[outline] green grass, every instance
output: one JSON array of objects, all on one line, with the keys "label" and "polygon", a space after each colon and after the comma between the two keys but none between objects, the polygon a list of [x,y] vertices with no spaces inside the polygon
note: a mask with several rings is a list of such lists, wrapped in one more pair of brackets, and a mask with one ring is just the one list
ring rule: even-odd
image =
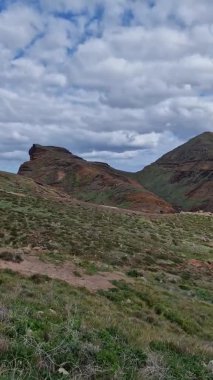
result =
[{"label": "green grass", "polygon": [[167,379],[188,379],[189,372],[194,379],[210,380],[210,375],[203,364],[210,360],[210,353],[202,347],[202,342],[196,347],[196,340],[194,335],[188,337],[183,331],[173,328],[173,324],[178,321],[167,321],[166,316],[157,315],[153,318],[155,303],[155,295],[146,291],[121,283],[117,283],[116,297],[108,297],[104,294],[90,294],[86,291],[75,289],[59,281],[53,281],[43,276],[26,279],[5,270],[1,273],[0,292],[0,379],[25,379],[29,380],[52,379],[59,379],[64,377],[59,372],[62,367],[69,374],[70,378],[89,379],[140,379],[144,371],[149,368],[148,360],[150,353],[160,352],[167,369]]},{"label": "green grass", "polygon": [[213,309],[210,303],[203,304],[199,299],[191,299],[188,297],[181,297],[177,290],[175,292],[167,291],[152,283],[148,284],[141,283],[141,281],[137,281],[134,286],[120,282],[115,282],[117,288],[106,291],[100,291],[101,294],[114,303],[121,306],[125,309],[125,313],[132,313],[132,316],[141,319],[146,318],[147,315],[152,315],[155,321],[158,321],[158,324],[164,326],[167,324],[170,328],[192,336],[195,335],[209,339],[213,339],[213,325],[212,327]]},{"label": "green grass", "polygon": [[[63,368],[72,376],[80,376],[81,373],[88,374],[88,379],[93,377],[110,379],[118,373],[118,378],[129,379],[134,379],[138,370],[146,364],[146,355],[143,350],[130,343],[128,339],[119,328],[110,324],[105,324],[101,318],[98,322],[92,322],[92,315],[97,302],[94,297],[71,288],[59,282],[46,281],[45,276],[38,281],[34,277],[30,280],[23,279],[10,273],[2,273],[0,305],[0,315],[4,309],[4,317],[0,319],[0,370],[1,378],[9,379],[13,376],[17,379],[58,379],[64,377],[59,375],[59,369]],[[84,316],[86,312],[92,313],[85,318]]]},{"label": "green grass", "polygon": [[[205,265],[212,260],[213,223],[211,216],[186,214],[154,216],[136,215],[93,207],[88,204],[67,203],[55,199],[47,193],[43,194],[32,193],[32,188],[27,185],[10,183],[5,179],[2,185],[0,205],[0,247],[9,259],[13,260],[10,249],[14,249],[22,256],[22,251],[30,252],[36,247],[41,259],[45,261],[61,262],[70,259],[77,264],[76,275],[81,275],[83,271],[92,276],[102,271],[122,271],[129,282],[121,281],[114,281],[115,288],[91,294],[84,289],[76,289],[60,281],[54,281],[38,274],[27,279],[9,271],[1,271],[0,284],[0,380],[22,380],[59,379],[66,378],[59,370],[68,372],[67,378],[86,379],[130,379],[159,380],[159,373],[162,380],[211,380],[211,375],[205,367],[212,358],[213,324],[213,311],[212,298],[213,292],[212,273]],[[203,269],[199,270],[187,262],[192,259],[197,259],[204,263]],[[25,193],[26,197],[20,197],[9,192]]]},{"label": "green grass", "polygon": [[212,248],[209,244],[212,238],[212,218],[200,215],[174,215],[155,218],[111,212],[107,210],[99,209],[88,206],[68,205],[32,197],[20,198],[10,194],[2,193],[0,204],[0,226],[1,246],[11,246],[19,248],[26,245],[39,246],[53,254],[60,253],[63,257],[77,255],[86,258],[93,258],[114,265],[129,265],[135,267],[143,264],[147,267],[153,267],[160,260],[169,261],[174,266],[188,258],[195,258],[203,260],[211,259],[212,253]]},{"label": "green grass", "polygon": [[150,165],[141,172],[135,174],[135,178],[141,183],[150,191],[152,191],[158,195],[172,204],[179,207],[184,210],[189,210],[193,208],[201,206],[202,203],[201,200],[189,199],[186,197],[186,193],[188,193],[194,188],[192,182],[190,183],[188,179],[185,179],[180,182],[172,183],[171,179],[174,173],[167,168],[167,170],[161,166],[154,165]]},{"label": "green grass", "polygon": [[188,380],[193,378],[201,380],[204,379],[210,379],[212,378],[211,374],[207,372],[203,365],[202,361],[202,357],[186,352],[180,347],[174,344],[168,343],[164,343],[156,341],[152,341],[150,345],[153,350],[159,353],[163,354],[166,359],[166,364],[168,369],[166,377],[167,380]]}]

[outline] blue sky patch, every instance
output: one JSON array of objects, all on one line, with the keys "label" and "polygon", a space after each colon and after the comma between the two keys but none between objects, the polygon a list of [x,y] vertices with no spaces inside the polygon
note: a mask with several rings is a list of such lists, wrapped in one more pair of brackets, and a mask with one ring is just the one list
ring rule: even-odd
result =
[{"label": "blue sky patch", "polygon": [[122,19],[122,25],[125,26],[131,26],[131,24],[134,19],[134,15],[131,9],[126,9],[123,13],[121,17]]}]

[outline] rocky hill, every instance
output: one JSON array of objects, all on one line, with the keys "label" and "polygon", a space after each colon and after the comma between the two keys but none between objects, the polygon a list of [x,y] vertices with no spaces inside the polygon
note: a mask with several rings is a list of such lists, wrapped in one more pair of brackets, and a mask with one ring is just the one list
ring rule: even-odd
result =
[{"label": "rocky hill", "polygon": [[190,140],[181,146],[166,154],[154,163],[148,166],[143,170],[136,173],[135,178],[149,190],[153,192],[167,201],[177,208],[190,211],[201,210],[213,212],[213,132],[206,132]]},{"label": "rocky hill", "polygon": [[[124,209],[107,207],[79,201],[52,186],[44,185],[24,176],[0,172],[0,375],[0,379],[34,380],[47,379],[105,379],[184,380],[193,379],[212,380],[213,304],[212,262],[213,252],[213,217],[210,213],[144,214]],[[31,150],[32,163],[21,168],[30,171],[33,164],[40,165],[50,160],[50,150],[61,165],[63,156],[70,172],[69,152],[60,149],[38,148]],[[83,167],[110,168],[97,164],[91,165],[73,156],[70,160]]]},{"label": "rocky hill", "polygon": [[74,155],[67,150],[63,148],[49,146],[33,145],[29,152],[31,160],[21,165],[18,174],[33,179],[39,184],[52,186],[56,189],[64,192],[76,198],[84,201],[107,205],[120,207],[140,211],[155,213],[170,213],[174,211],[171,205],[159,197],[147,190],[140,184],[135,179],[129,178],[106,164],[97,162],[89,162],[79,157]]}]

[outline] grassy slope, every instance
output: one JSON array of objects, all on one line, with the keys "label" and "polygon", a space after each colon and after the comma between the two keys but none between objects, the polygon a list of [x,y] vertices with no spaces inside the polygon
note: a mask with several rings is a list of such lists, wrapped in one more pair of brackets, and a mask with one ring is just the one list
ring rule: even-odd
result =
[{"label": "grassy slope", "polygon": [[[212,185],[212,173],[213,151],[213,133],[207,132],[195,137],[179,147],[161,157],[161,158],[154,163],[146,167],[141,171],[129,175],[130,177],[138,180],[143,186],[177,207],[179,207],[184,210],[199,209],[208,210],[212,210],[212,192],[210,188]],[[204,189],[201,196],[198,191],[195,195],[189,193],[200,187]],[[183,174],[182,178],[174,180],[176,173]],[[174,168],[169,168],[167,164],[173,164]],[[187,173],[187,176],[183,176]],[[209,186],[204,186],[209,184]]]},{"label": "grassy slope", "polygon": [[170,170],[161,166],[155,165],[150,165],[141,172],[135,173],[134,176],[140,183],[144,184],[149,191],[154,191],[161,197],[177,207],[179,207],[184,210],[188,210],[194,208],[198,208],[202,206],[202,200],[198,199],[191,199],[186,197],[186,193],[190,192],[193,188],[186,179],[179,182],[173,183],[169,183],[174,173]]},{"label": "grassy slope", "polygon": [[[120,213],[91,206],[63,203],[41,194],[37,197],[30,196],[29,186],[34,185],[26,180],[16,183],[10,178],[1,181],[0,220],[0,246],[22,248],[29,244],[40,247],[42,259],[56,261],[69,258],[89,267],[99,261],[110,270],[119,269],[129,274],[134,282],[128,284],[117,281],[115,289],[91,294],[85,290],[75,289],[59,281],[52,281],[44,277],[34,276],[28,279],[7,271],[1,272],[0,287],[0,379],[59,379],[65,377],[59,373],[61,367],[70,374],[68,378],[85,379],[145,379],[186,380],[191,379],[210,380],[211,376],[203,364],[212,359],[213,319],[213,290],[210,271],[206,269],[199,270],[187,264],[188,260],[195,258],[205,262],[212,260],[212,248],[213,226],[211,216],[187,214],[157,217]],[[22,197],[10,193],[18,191],[28,196]]]}]

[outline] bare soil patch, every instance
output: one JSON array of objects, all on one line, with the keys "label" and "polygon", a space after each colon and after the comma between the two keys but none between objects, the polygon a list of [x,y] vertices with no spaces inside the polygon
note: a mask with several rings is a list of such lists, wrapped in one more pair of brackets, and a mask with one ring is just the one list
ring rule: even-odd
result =
[{"label": "bare soil patch", "polygon": [[[5,269],[9,269],[16,272],[29,277],[36,274],[49,276],[49,278],[56,279],[64,281],[73,286],[80,287],[86,287],[89,291],[94,292],[100,289],[105,290],[115,287],[110,281],[116,280],[120,280],[131,281],[123,273],[119,272],[105,272],[97,273],[93,275],[89,275],[85,274],[83,270],[73,263],[69,261],[67,261],[62,264],[58,264],[46,263],[41,261],[38,256],[32,255],[23,255],[22,257],[23,261],[19,263],[4,260],[0,260],[0,270]],[[81,276],[74,274],[78,272]]]}]

